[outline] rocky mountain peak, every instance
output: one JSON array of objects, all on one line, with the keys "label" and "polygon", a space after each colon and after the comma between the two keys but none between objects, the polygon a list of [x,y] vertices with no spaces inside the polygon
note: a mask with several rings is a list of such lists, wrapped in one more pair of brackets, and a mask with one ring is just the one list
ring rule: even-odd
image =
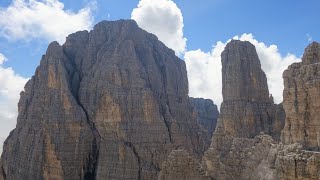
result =
[{"label": "rocky mountain peak", "polygon": [[112,22],[106,21],[100,22],[90,31],[81,31],[69,35],[63,45],[51,42],[34,75],[26,85],[19,102],[19,113],[17,127],[5,141],[0,166],[0,178],[13,179],[156,179],[163,163],[172,150],[182,149],[199,159],[209,145],[208,133],[199,125],[191,110],[188,94],[188,81],[185,63],[153,35],[139,28],[133,20],[121,20]]},{"label": "rocky mountain peak", "polygon": [[226,46],[224,50],[221,55],[222,69],[223,99],[224,101],[233,100],[261,101],[265,102],[269,101],[269,93],[268,89],[266,76],[264,72],[262,71],[260,61],[255,48],[251,43],[246,41],[232,40]]},{"label": "rocky mountain peak", "polygon": [[304,64],[310,64],[319,63],[320,61],[320,44],[317,42],[311,42],[313,43],[309,44],[305,50],[304,54],[302,58],[303,65]]},{"label": "rocky mountain peak", "polygon": [[282,106],[277,106],[273,103],[273,99],[269,97],[269,93],[266,76],[261,67],[260,61],[254,45],[247,41],[231,40],[226,46],[221,55],[222,69],[222,84],[223,102],[221,106],[221,110],[219,120],[221,121],[219,130],[224,129],[225,133],[237,137],[248,137],[252,138],[262,132],[272,135],[278,140],[283,126],[284,117],[281,112],[283,113]]}]

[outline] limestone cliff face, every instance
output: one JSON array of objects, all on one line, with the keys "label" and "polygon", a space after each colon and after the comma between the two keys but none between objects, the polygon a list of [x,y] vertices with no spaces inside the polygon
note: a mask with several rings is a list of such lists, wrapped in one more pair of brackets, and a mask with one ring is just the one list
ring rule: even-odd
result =
[{"label": "limestone cliff face", "polygon": [[164,46],[155,36],[140,29],[134,21],[128,20],[122,20],[113,22],[104,21],[96,25],[91,32],[84,31],[75,33],[68,36],[66,42],[61,46],[56,42],[51,43],[34,75],[26,85],[19,102],[19,113],[17,125],[5,142],[0,164],[0,171],[4,179],[156,179],[163,163],[173,149],[184,149],[194,156],[199,158],[208,147],[209,141],[205,131],[200,128],[191,111],[188,94],[188,83],[185,63],[174,55],[173,51]]},{"label": "limestone cliff face", "polygon": [[221,120],[223,127],[223,131],[232,136],[237,137],[253,138],[263,132],[272,136],[276,139],[280,139],[280,133],[283,127],[284,121],[284,117],[281,113],[283,112],[281,106],[274,105],[272,98],[269,97],[266,75],[262,70],[260,62],[254,46],[249,42],[244,42],[237,40],[233,40],[228,43],[221,55],[222,67],[223,102],[221,106],[221,110],[219,118]]},{"label": "limestone cliff face", "polygon": [[214,104],[212,100],[208,99],[198,98],[190,98],[190,101],[191,105],[193,108],[194,115],[195,115],[198,122],[203,128],[207,130],[209,137],[212,137],[213,132],[214,132],[219,114],[219,112],[216,105]]},{"label": "limestone cliff face", "polygon": [[298,143],[302,144],[304,148],[311,150],[320,150],[320,44],[313,41],[306,49],[301,62],[292,64],[283,74],[284,81],[283,104],[285,111],[287,115],[285,123],[285,127],[282,132],[282,140],[285,144]]}]

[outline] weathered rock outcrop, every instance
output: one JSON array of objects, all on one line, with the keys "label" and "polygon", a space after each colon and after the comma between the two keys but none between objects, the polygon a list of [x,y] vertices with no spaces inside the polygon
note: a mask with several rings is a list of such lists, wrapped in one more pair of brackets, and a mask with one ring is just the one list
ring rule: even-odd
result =
[{"label": "weathered rock outcrop", "polygon": [[253,138],[263,132],[272,136],[276,139],[280,139],[280,134],[284,124],[283,113],[281,106],[278,106],[273,103],[273,99],[269,95],[267,81],[265,73],[262,71],[260,62],[254,46],[249,42],[244,42],[237,40],[233,40],[228,43],[221,55],[222,67],[223,102],[221,106],[221,110],[219,118],[222,122],[225,133],[232,136],[237,137]]},{"label": "weathered rock outcrop", "polygon": [[320,177],[320,152],[303,150],[302,145],[295,143],[296,144],[284,145],[279,145],[277,149],[278,151],[276,156],[275,167],[277,171],[277,177],[280,179],[289,180],[293,179],[302,180],[308,179],[313,180],[318,180]]},{"label": "weathered rock outcrop", "polygon": [[83,31],[69,35],[65,43],[61,46],[56,42],[51,43],[34,75],[26,85],[19,102],[19,113],[17,125],[5,142],[0,164],[0,170],[5,179],[156,179],[161,168],[161,164],[165,161],[171,151],[175,149],[184,149],[195,157],[199,158],[207,148],[209,143],[205,132],[199,126],[191,111],[188,94],[188,83],[185,63],[153,35],[146,32],[139,28],[133,20],[121,20],[113,22],[104,21],[96,25],[91,32]]},{"label": "weathered rock outcrop", "polygon": [[219,112],[216,105],[214,104],[212,100],[208,99],[198,98],[190,98],[190,102],[192,107],[193,107],[193,111],[196,117],[198,122],[202,127],[208,131],[209,137],[212,137],[213,132],[215,129],[217,121],[219,114]]},{"label": "weathered rock outcrop", "polygon": [[203,166],[207,173],[207,175],[214,179],[218,179],[235,180],[239,179],[243,180],[256,179],[274,180],[275,179],[290,180],[294,179],[301,180],[305,179],[316,180],[320,178],[320,152],[310,151],[303,150],[301,145],[297,144],[283,145],[276,142],[268,135],[257,135],[254,139],[246,138],[236,138],[223,134],[221,134],[219,138],[215,138],[211,148],[206,153],[203,159]]},{"label": "weathered rock outcrop", "polygon": [[205,172],[201,166],[200,162],[199,162],[187,153],[186,151],[182,150],[175,150],[170,153],[170,154],[168,158],[162,165],[162,169],[159,175],[159,180],[210,180],[210,178],[205,176]]},{"label": "weathered rock outcrop", "polygon": [[285,126],[282,132],[282,142],[286,144],[297,143],[302,144],[304,148],[311,150],[320,150],[320,44],[313,41],[306,49],[301,63],[295,63],[288,67],[288,68],[283,74],[284,81],[283,104],[286,114]]}]

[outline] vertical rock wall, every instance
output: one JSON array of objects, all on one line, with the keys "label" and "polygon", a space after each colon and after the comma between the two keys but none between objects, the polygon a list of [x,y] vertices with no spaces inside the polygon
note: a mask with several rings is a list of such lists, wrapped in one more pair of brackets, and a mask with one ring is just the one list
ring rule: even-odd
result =
[{"label": "vertical rock wall", "polygon": [[303,147],[309,150],[320,150],[320,43],[313,42],[307,47],[300,63],[295,63],[288,67],[288,68],[283,74],[285,88],[283,93],[284,97],[283,104],[285,111],[287,115],[284,128],[282,132],[282,142],[286,144],[299,143],[303,145]]}]

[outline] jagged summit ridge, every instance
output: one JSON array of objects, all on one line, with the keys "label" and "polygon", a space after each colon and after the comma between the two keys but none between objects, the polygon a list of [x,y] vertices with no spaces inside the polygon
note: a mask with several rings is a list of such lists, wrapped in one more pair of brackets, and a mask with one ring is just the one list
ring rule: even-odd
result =
[{"label": "jagged summit ridge", "polygon": [[319,63],[320,61],[320,44],[316,42],[311,42],[313,43],[309,44],[305,50],[305,52],[302,58],[303,65],[304,64],[310,64]]}]

